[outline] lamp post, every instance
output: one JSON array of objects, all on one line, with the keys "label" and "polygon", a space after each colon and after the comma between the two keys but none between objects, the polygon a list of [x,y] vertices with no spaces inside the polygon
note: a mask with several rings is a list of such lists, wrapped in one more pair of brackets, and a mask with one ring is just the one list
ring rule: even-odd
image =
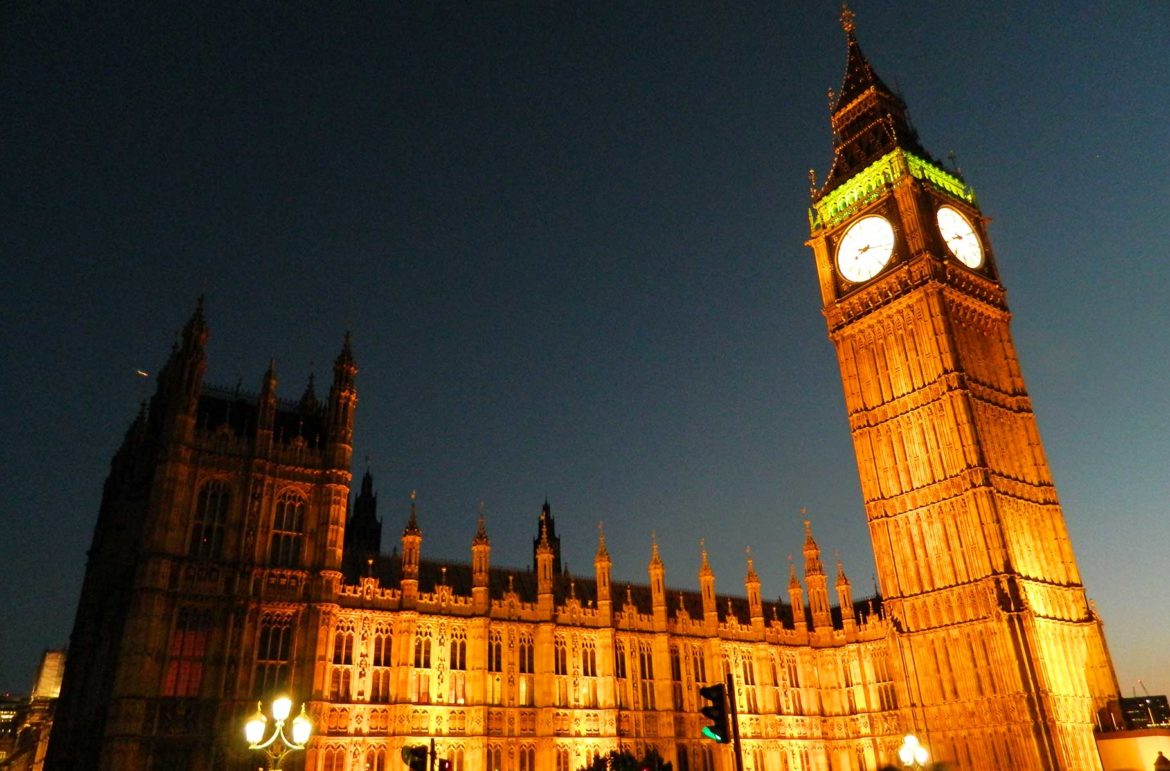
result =
[{"label": "lamp post", "polygon": [[257,702],[257,710],[247,721],[244,728],[245,737],[249,744],[249,750],[262,750],[268,758],[268,771],[278,771],[284,758],[292,752],[304,750],[312,730],[312,724],[302,703],[300,713],[292,720],[291,738],[284,733],[284,725],[291,711],[292,701],[285,695],[274,700],[271,707],[271,713],[275,722],[271,736],[265,740],[264,736],[268,720],[263,711],[261,703]]},{"label": "lamp post", "polygon": [[912,734],[907,734],[898,750],[898,755],[904,767],[917,769],[925,767],[929,758],[929,754],[925,747],[921,745],[917,737]]}]

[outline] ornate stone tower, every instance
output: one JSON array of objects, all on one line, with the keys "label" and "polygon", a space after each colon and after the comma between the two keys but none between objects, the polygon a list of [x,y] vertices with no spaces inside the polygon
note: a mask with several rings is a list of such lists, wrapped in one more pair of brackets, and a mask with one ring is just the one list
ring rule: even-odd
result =
[{"label": "ornate stone tower", "polygon": [[858,46],[851,12],[842,16],[849,53],[840,93],[829,92],[835,157],[823,186],[812,184],[811,239],[829,334],[837,352],[881,591],[898,631],[893,654],[905,673],[901,705],[906,730],[917,732],[935,757],[966,769],[1100,769],[1093,738],[1095,714],[1118,690],[1098,618],[1087,601],[1009,330],[1010,315],[983,217],[973,192],[957,171],[945,169],[923,149],[901,98],[882,82]]}]

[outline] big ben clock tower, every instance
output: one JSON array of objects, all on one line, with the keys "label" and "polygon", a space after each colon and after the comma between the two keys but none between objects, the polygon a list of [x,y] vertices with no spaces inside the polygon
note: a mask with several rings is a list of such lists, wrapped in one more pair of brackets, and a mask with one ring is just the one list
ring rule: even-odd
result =
[{"label": "big ben clock tower", "polygon": [[842,15],[849,54],[840,93],[830,94],[834,160],[822,186],[813,190],[810,236],[830,339],[836,347],[880,588],[896,630],[893,655],[905,672],[901,712],[905,730],[917,733],[936,759],[964,769],[1100,769],[1093,733],[1097,711],[1117,695],[1116,681],[1096,613],[1087,600],[1012,341],[1009,313],[986,226],[975,195],[957,172],[941,167],[921,145],[902,99],[884,84],[860,50],[849,10]]}]

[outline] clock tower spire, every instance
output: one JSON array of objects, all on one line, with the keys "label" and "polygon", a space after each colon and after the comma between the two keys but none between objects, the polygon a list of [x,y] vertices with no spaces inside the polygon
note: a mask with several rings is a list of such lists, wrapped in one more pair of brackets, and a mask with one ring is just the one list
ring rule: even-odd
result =
[{"label": "clock tower spire", "polygon": [[918,734],[935,758],[966,769],[1040,771],[1101,768],[1092,733],[1096,712],[1118,693],[1099,622],[1085,594],[1011,336],[1009,311],[982,215],[973,191],[957,173],[943,168],[921,145],[902,98],[885,85],[861,51],[851,10],[842,14],[848,61],[839,93],[830,93],[833,159],[823,185],[813,191],[809,234],[830,338],[836,348],[881,593],[898,632],[891,655],[905,667],[907,688],[901,695],[903,730]]}]

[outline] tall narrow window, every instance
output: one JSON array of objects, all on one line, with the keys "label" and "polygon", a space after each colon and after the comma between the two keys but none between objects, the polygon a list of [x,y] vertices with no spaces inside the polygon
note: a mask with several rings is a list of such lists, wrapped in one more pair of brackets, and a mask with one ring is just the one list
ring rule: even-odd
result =
[{"label": "tall narrow window", "polygon": [[162,695],[178,697],[199,696],[209,633],[211,626],[210,609],[189,607],[182,607],[178,609],[168,648],[168,657]]},{"label": "tall narrow window", "polygon": [[275,508],[269,554],[269,565],[273,567],[286,568],[300,567],[303,535],[305,500],[296,492],[285,492],[278,500]]},{"label": "tall narrow window", "polygon": [[416,631],[415,638],[414,661],[414,675],[411,681],[411,700],[416,703],[430,703],[431,634],[429,628],[419,627]]},{"label": "tall narrow window", "polygon": [[746,706],[746,711],[751,714],[759,713],[755,671],[755,664],[750,654],[746,654],[742,661],[743,689],[745,694]]},{"label": "tall narrow window", "polygon": [[194,517],[188,553],[190,557],[204,559],[219,559],[222,555],[222,544],[230,496],[226,486],[221,481],[212,481],[203,485],[197,497]]},{"label": "tall narrow window", "polygon": [[582,665],[581,669],[582,681],[580,700],[582,707],[594,708],[598,707],[597,664],[597,658],[595,642],[590,638],[585,638],[582,642]]},{"label": "tall narrow window", "polygon": [[267,614],[262,620],[259,634],[254,682],[254,694],[261,699],[288,688],[291,645],[291,617]]},{"label": "tall narrow window", "polygon": [[370,702],[386,704],[390,702],[391,670],[392,635],[390,627],[380,624],[375,628],[371,666]]},{"label": "tall narrow window", "polygon": [[568,706],[568,691],[569,687],[568,670],[567,639],[562,635],[556,635],[554,642],[554,679],[555,695],[554,705],[559,706]]},{"label": "tall narrow window", "polygon": [[571,771],[570,760],[570,752],[567,747],[559,746],[555,748],[556,762],[556,771]]},{"label": "tall narrow window", "polygon": [[454,704],[464,704],[466,700],[466,632],[461,629],[457,629],[452,634],[450,642],[448,659],[449,681],[448,702]]},{"label": "tall narrow window", "polygon": [[681,658],[680,652],[678,644],[672,644],[670,648],[670,657],[672,690],[673,708],[677,711],[684,711],[683,698],[683,682]]},{"label": "tall narrow window", "polygon": [[639,670],[637,674],[640,678],[641,704],[642,709],[651,710],[655,709],[655,687],[653,667],[653,658],[650,644],[642,641],[639,645]]},{"label": "tall narrow window", "polygon": [[629,703],[625,643],[621,640],[616,640],[615,645],[614,668],[615,677],[617,681],[616,686],[616,699],[618,708],[629,708]]},{"label": "tall narrow window", "polygon": [[[488,651],[487,700],[489,704],[497,705],[502,703],[503,644],[501,631],[494,630],[489,634]],[[489,762],[489,771],[492,767]]]},{"label": "tall narrow window", "polygon": [[346,702],[351,700],[351,690],[354,638],[352,623],[344,622],[339,627],[334,637],[334,645],[331,671],[331,700],[336,701]]},{"label": "tall narrow window", "polygon": [[536,771],[535,758],[535,748],[531,745],[522,745],[519,750],[519,771]]},{"label": "tall narrow window", "polygon": [[325,749],[323,753],[324,758],[323,763],[323,771],[344,771],[345,761],[345,748],[331,747]]},{"label": "tall narrow window", "polygon": [[488,745],[486,753],[486,771],[503,771],[503,754],[501,745]]},{"label": "tall narrow window", "polygon": [[363,771],[386,771],[386,752],[385,748],[372,748],[368,750],[366,757],[366,764]]},{"label": "tall narrow window", "polygon": [[803,707],[802,702],[798,660],[795,656],[788,656],[786,659],[786,676],[788,680],[788,698],[791,713],[798,715],[803,714]]},{"label": "tall narrow window", "polygon": [[519,674],[519,702],[521,706],[532,706],[534,702],[534,647],[533,638],[527,634],[521,634],[518,648],[519,658],[518,664]]}]

